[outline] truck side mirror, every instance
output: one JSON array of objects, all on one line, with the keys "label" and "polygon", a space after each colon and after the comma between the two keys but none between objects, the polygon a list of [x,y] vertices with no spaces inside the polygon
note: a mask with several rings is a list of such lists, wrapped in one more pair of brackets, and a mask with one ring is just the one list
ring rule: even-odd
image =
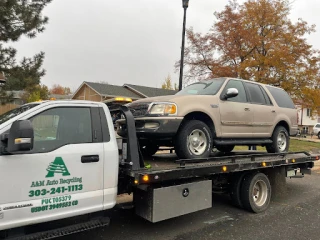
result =
[{"label": "truck side mirror", "polygon": [[7,152],[9,153],[13,153],[21,151],[28,151],[32,150],[33,146],[34,138],[34,131],[31,122],[28,120],[19,120],[14,122],[13,122],[8,135],[8,139]]},{"label": "truck side mirror", "polygon": [[238,96],[238,90],[235,88],[229,88],[229,90],[228,88],[226,92],[223,96],[223,99],[226,100],[229,98],[232,98]]}]

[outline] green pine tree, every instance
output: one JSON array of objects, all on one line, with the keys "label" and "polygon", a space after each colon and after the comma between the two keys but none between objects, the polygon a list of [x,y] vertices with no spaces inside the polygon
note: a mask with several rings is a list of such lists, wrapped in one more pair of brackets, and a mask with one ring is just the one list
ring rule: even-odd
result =
[{"label": "green pine tree", "polygon": [[51,0],[6,0],[4,1],[0,1],[0,72],[4,72],[6,77],[6,84],[0,88],[0,100],[2,104],[12,101],[10,94],[8,96],[7,91],[14,90],[22,90],[27,88],[31,89],[40,83],[40,79],[46,72],[41,68],[44,57],[43,51],[31,58],[23,58],[21,62],[17,63],[16,58],[16,51],[14,48],[7,46],[9,42],[14,42],[19,40],[21,36],[26,36],[32,39],[45,30],[44,26],[48,23],[48,17],[42,16],[42,12],[45,6],[51,2]]}]

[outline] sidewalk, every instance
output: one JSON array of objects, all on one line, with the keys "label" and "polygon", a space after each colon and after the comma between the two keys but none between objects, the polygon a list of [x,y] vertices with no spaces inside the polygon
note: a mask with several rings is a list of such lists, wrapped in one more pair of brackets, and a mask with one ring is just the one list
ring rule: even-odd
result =
[{"label": "sidewalk", "polygon": [[[312,136],[314,137],[312,138],[309,136],[305,137],[307,138],[299,137],[290,137],[290,139],[300,140],[302,141],[315,142],[320,143],[320,139],[316,136]],[[320,149],[320,144],[319,147]]]}]

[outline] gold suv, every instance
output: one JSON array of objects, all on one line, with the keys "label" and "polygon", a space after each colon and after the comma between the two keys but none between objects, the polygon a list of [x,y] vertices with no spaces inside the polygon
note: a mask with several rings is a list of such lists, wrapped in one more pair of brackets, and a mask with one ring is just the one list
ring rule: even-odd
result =
[{"label": "gold suv", "polygon": [[[297,134],[298,127],[297,122],[297,111],[293,102],[290,97],[283,89],[255,82],[232,78],[216,78],[211,80],[199,82],[189,85],[175,95],[141,99],[128,105],[135,118],[137,134],[142,152],[147,155],[152,155],[158,150],[159,146],[173,146],[179,158],[207,158],[214,147],[223,152],[231,152],[237,144],[250,146],[255,145],[265,146],[269,153],[287,152],[289,148],[289,136]],[[126,135],[125,120],[118,120],[117,132],[121,137]]]}]

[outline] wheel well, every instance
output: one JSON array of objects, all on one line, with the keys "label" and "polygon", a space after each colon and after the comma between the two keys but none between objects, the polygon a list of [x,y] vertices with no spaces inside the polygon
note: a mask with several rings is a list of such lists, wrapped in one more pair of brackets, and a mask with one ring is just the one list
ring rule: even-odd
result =
[{"label": "wheel well", "polygon": [[209,128],[210,128],[214,138],[215,134],[216,136],[215,130],[214,123],[210,117],[210,116],[205,113],[201,112],[197,111],[199,112],[192,112],[188,114],[185,116],[183,121],[181,125],[183,124],[183,122],[190,120],[198,120],[203,122],[207,124]]},{"label": "wheel well", "polygon": [[290,135],[290,131],[288,123],[285,121],[281,121],[275,126],[278,127],[276,126],[281,126],[285,128],[288,132]]}]

